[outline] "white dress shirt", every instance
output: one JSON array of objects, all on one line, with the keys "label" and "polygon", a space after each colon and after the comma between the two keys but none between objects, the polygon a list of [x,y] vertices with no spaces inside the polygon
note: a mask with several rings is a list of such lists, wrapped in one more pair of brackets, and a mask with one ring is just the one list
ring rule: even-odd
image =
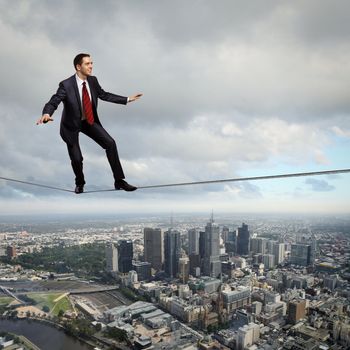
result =
[{"label": "white dress shirt", "polygon": [[[87,80],[82,80],[77,74],[75,75],[78,88],[80,98],[81,106],[83,107],[83,106],[82,93],[83,84],[84,82],[86,83],[86,87],[90,98],[91,104],[92,102],[91,94],[90,90],[89,85]],[[84,107],[83,109],[82,107],[82,120],[85,120],[86,118],[84,114]]]}]

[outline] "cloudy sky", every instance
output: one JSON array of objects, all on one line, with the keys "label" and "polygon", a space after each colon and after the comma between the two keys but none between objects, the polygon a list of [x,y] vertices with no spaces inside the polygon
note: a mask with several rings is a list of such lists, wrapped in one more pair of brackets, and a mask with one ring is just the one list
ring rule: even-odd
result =
[{"label": "cloudy sky", "polygon": [[[349,168],[350,140],[350,24],[348,17],[350,6],[349,1],[235,1],[185,0],[95,1],[12,1],[0,0],[1,75],[0,86],[0,168],[0,176],[66,188],[74,190],[74,178],[66,148],[59,135],[59,125],[62,106],[54,113],[54,122],[39,126],[35,125],[44,105],[56,90],[60,81],[74,74],[72,60],[79,51],[91,53],[94,63],[94,72],[104,90],[127,96],[140,92],[145,93],[141,100],[126,106],[99,102],[99,114],[104,126],[116,140],[127,180],[134,185],[146,185]],[[79,195],[37,188],[0,180],[0,214],[42,213],[180,212],[193,211],[325,213],[350,213],[350,174],[145,190],[132,193],[112,192]],[[112,188],[113,178],[103,150],[91,140],[81,135],[87,189]]]}]

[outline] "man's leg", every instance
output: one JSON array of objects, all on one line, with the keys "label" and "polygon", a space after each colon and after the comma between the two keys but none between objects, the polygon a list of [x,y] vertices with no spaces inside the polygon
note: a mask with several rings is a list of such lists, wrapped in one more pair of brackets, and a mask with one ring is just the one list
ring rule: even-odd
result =
[{"label": "man's leg", "polygon": [[94,123],[93,125],[89,125],[87,122],[83,122],[82,129],[81,131],[86,135],[93,139],[97,143],[106,151],[107,158],[113,173],[114,179],[117,180],[123,179],[125,178],[124,174],[119,158],[116,144],[114,140],[100,124]]},{"label": "man's leg", "polygon": [[85,182],[83,171],[83,158],[80,147],[79,143],[78,132],[71,141],[70,139],[71,142],[66,142],[68,151],[70,157],[71,163],[75,177],[75,184],[78,186],[82,186],[86,183]]}]

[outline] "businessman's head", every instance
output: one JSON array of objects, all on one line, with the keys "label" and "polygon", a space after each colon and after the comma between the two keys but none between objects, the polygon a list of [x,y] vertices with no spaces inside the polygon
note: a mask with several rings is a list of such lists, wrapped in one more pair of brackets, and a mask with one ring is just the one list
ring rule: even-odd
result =
[{"label": "businessman's head", "polygon": [[73,63],[78,75],[82,78],[86,80],[86,77],[91,75],[93,63],[89,54],[83,53],[79,53],[74,59]]}]

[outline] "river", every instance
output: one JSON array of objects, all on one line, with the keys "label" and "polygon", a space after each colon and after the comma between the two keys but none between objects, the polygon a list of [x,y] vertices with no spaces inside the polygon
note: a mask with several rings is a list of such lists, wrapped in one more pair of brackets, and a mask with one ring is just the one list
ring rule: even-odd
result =
[{"label": "river", "polygon": [[67,335],[62,331],[50,326],[38,322],[26,320],[16,320],[0,319],[0,331],[4,331],[14,333],[18,335],[23,335],[42,350],[91,350],[92,348],[85,344],[76,340],[72,337]]}]

